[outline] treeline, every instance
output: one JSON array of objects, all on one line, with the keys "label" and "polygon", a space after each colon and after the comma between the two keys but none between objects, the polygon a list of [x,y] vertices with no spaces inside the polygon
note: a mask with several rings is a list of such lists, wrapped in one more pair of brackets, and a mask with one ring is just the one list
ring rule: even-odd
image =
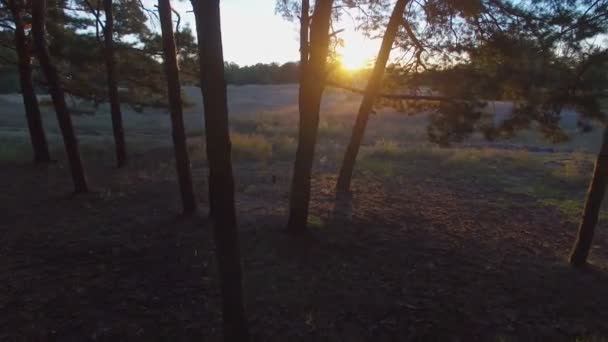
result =
[{"label": "treeline", "polygon": [[281,65],[276,63],[264,64],[260,63],[249,66],[240,66],[235,63],[225,63],[225,69],[226,80],[228,84],[240,85],[249,84],[281,84],[296,83],[298,82],[299,72],[298,64],[294,62],[288,62]]},{"label": "treeline", "polygon": [[[263,85],[272,84],[292,84],[298,82],[298,64],[294,62],[288,62],[281,65],[277,63],[264,64],[260,63],[249,66],[241,66],[232,62],[226,62],[224,70],[227,84],[236,85],[259,84]],[[18,72],[16,62],[13,58],[13,61],[0,66],[0,93],[7,94],[20,92]],[[191,83],[187,81],[194,72],[182,69],[182,73],[187,73],[188,75],[184,77],[185,83],[190,83],[197,84],[194,78]],[[33,72],[37,81],[41,81],[39,70],[34,67]],[[37,82],[38,92],[43,93],[45,92],[44,84]],[[101,79],[98,85],[102,87],[103,83]],[[159,83],[156,87],[163,87]]]}]

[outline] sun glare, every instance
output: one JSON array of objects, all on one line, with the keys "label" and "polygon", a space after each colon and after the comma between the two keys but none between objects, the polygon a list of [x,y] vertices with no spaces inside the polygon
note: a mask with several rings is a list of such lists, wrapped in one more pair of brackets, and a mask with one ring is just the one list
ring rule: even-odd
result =
[{"label": "sun glare", "polygon": [[341,63],[344,68],[350,71],[353,71],[365,68],[369,62],[369,59],[365,58],[366,57],[356,53],[348,53],[346,54],[342,54],[340,58]]},{"label": "sun glare", "polygon": [[346,31],[342,38],[344,43],[343,46],[339,47],[337,52],[340,56],[340,60],[344,69],[351,71],[362,69],[369,66],[370,62],[372,62],[376,52],[376,44],[365,38],[361,33],[353,31]]}]

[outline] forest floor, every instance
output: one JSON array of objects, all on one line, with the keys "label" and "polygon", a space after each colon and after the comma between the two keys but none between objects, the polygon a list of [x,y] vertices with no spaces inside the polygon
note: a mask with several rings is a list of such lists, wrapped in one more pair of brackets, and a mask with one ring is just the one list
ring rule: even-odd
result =
[{"label": "forest floor", "polygon": [[[608,341],[608,200],[603,207],[587,270],[574,270],[566,260],[574,238],[601,131],[580,135],[574,117],[562,123],[572,135],[570,143],[550,145],[531,132],[523,132],[513,140],[489,143],[477,137],[450,149],[439,149],[426,143],[427,117],[381,110],[371,119],[357,164],[351,198],[335,200],[335,178],[361,97],[334,91],[325,93],[316,156],[308,234],[295,236],[285,233],[286,208],[297,135],[297,85],[229,87],[231,131],[247,313],[255,341],[523,341]],[[77,115],[73,117],[92,193],[74,196],[53,110],[43,107],[43,119],[54,157],[60,161],[47,166],[32,165],[24,112],[20,101],[0,98],[0,341],[169,340],[217,341],[220,337],[221,317],[213,239],[207,219],[207,186],[199,89],[187,88],[186,92],[193,105],[184,111],[199,211],[193,218],[181,217],[171,144],[170,121],[165,109],[151,109],[139,114],[125,108],[124,119],[130,165],[121,171],[114,168],[111,123],[107,106],[99,107],[96,115]]]},{"label": "forest floor", "polygon": [[[399,151],[386,145],[361,157],[350,198],[335,200],[335,165],[329,166],[322,146],[314,177],[310,233],[294,236],[284,232],[291,161],[281,160],[236,160],[237,199],[246,304],[254,341],[402,341],[406,340],[491,341],[549,340],[554,341],[599,341],[608,339],[608,234],[602,223],[591,254],[591,268],[575,271],[565,262],[576,232],[576,213],[555,189],[577,188],[573,202],[580,203],[589,167],[587,160],[583,180],[577,183],[533,167],[534,162],[480,151],[449,155],[443,152]],[[181,217],[171,148],[132,154],[130,165],[121,171],[113,168],[111,155],[85,158],[92,193],[73,196],[67,168],[63,161],[40,167],[26,162],[2,161],[0,251],[0,341],[41,340],[75,341],[92,340],[185,340],[214,341],[220,339],[221,315],[212,235],[206,217],[206,163],[194,157],[193,172],[200,210],[193,218]],[[541,165],[554,167],[556,157]]]}]

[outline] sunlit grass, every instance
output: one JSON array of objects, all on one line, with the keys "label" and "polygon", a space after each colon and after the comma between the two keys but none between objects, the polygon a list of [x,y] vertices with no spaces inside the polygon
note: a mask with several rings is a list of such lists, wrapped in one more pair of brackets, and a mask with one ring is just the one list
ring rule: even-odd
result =
[{"label": "sunlit grass", "polygon": [[[522,150],[502,150],[486,148],[453,148],[449,149],[417,147],[413,148],[401,148],[393,141],[381,139],[375,142],[372,146],[364,147],[355,170],[361,172],[388,178],[399,176],[431,179],[435,181],[445,181],[456,184],[467,184],[492,191],[499,190],[504,193],[531,196],[539,205],[556,208],[563,214],[565,219],[574,222],[580,218],[585,198],[586,191],[593,167],[593,155],[584,152],[537,154]],[[608,205],[605,205],[600,215],[601,220],[608,220]],[[496,203],[508,207],[507,197]]]},{"label": "sunlit grass", "polygon": [[258,134],[249,134],[231,133],[232,151],[232,155],[237,160],[246,160],[267,161],[272,155],[272,145],[266,137]]}]

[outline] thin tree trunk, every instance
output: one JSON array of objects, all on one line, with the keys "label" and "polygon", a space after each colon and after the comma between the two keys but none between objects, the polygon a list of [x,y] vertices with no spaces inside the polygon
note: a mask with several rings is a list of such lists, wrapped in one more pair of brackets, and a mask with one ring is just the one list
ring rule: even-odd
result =
[{"label": "thin tree trunk", "polygon": [[56,113],[63,139],[74,185],[76,193],[88,192],[88,187],[84,171],[79,152],[77,139],[73,127],[70,114],[65,100],[65,96],[58,75],[57,71],[52,63],[46,43],[45,31],[46,0],[40,0],[36,1],[32,1],[32,29],[34,40],[34,45],[36,49],[41,68],[47,81],[49,90]]},{"label": "thin tree trunk", "polygon": [[48,145],[42,122],[41,114],[32,79],[31,59],[28,41],[25,32],[21,12],[23,5],[22,0],[12,0],[8,2],[15,26],[15,44],[18,60],[20,83],[30,137],[33,149],[34,159],[35,162],[46,163],[51,161]]},{"label": "thin tree trunk", "polygon": [[104,55],[106,67],[108,92],[108,97],[111,109],[111,113],[113,132],[115,143],[116,157],[117,167],[123,167],[126,163],[127,159],[126,154],[126,147],[124,135],[122,116],[120,105],[118,90],[115,67],[113,38],[114,24],[112,0],[104,0],[104,7],[106,19],[105,21],[104,42],[105,42]]},{"label": "thin tree trunk", "polygon": [[178,177],[184,214],[192,214],[196,209],[196,204],[194,195],[188,150],[183,118],[183,110],[181,94],[181,89],[173,28],[170,0],[159,0],[159,15],[161,24],[164,58],[165,71],[168,85],[168,95],[171,115],[172,129],[172,133]]},{"label": "thin tree trunk", "polygon": [[309,4],[309,0],[302,0],[300,22],[300,57],[299,74],[299,78],[301,81],[305,72],[308,61],[309,55],[309,12],[310,5]]},{"label": "thin tree trunk", "polygon": [[223,308],[223,332],[225,341],[245,342],[249,339],[249,335],[242,294],[242,280],[234,194],[234,183],[231,159],[231,145],[229,133],[227,95],[222,44],[219,0],[193,0],[198,36],[201,87],[204,107],[207,154],[209,169],[210,216],[213,226],[219,270]]},{"label": "thin tree trunk", "polygon": [[570,258],[570,263],[576,267],[585,266],[592,242],[595,228],[597,223],[608,179],[608,127],[606,127],[603,134],[603,138],[600,151],[596,158],[594,170],[591,182],[589,186],[581,223],[579,227],[577,237]]},{"label": "thin tree trunk", "polygon": [[371,76],[367,84],[366,88],[358,113],[350,141],[347,148],[339,174],[337,185],[337,192],[345,192],[349,191],[351,181],[355,163],[364,134],[369,117],[379,93],[387,62],[399,27],[403,20],[403,14],[408,0],[398,0],[394,8],[385,32],[379,53]]},{"label": "thin tree trunk", "polygon": [[[311,177],[316,141],[318,133],[319,116],[321,100],[325,85],[326,71],[325,69],[329,46],[329,30],[333,0],[316,0],[310,28],[310,43],[308,47],[309,57],[305,64],[305,71],[300,73],[299,108],[300,116],[298,145],[290,194],[290,208],[287,229],[294,232],[305,231],[306,229],[310,197]],[[309,28],[306,24],[300,28]],[[301,33],[301,38],[305,37],[305,33]]]}]

